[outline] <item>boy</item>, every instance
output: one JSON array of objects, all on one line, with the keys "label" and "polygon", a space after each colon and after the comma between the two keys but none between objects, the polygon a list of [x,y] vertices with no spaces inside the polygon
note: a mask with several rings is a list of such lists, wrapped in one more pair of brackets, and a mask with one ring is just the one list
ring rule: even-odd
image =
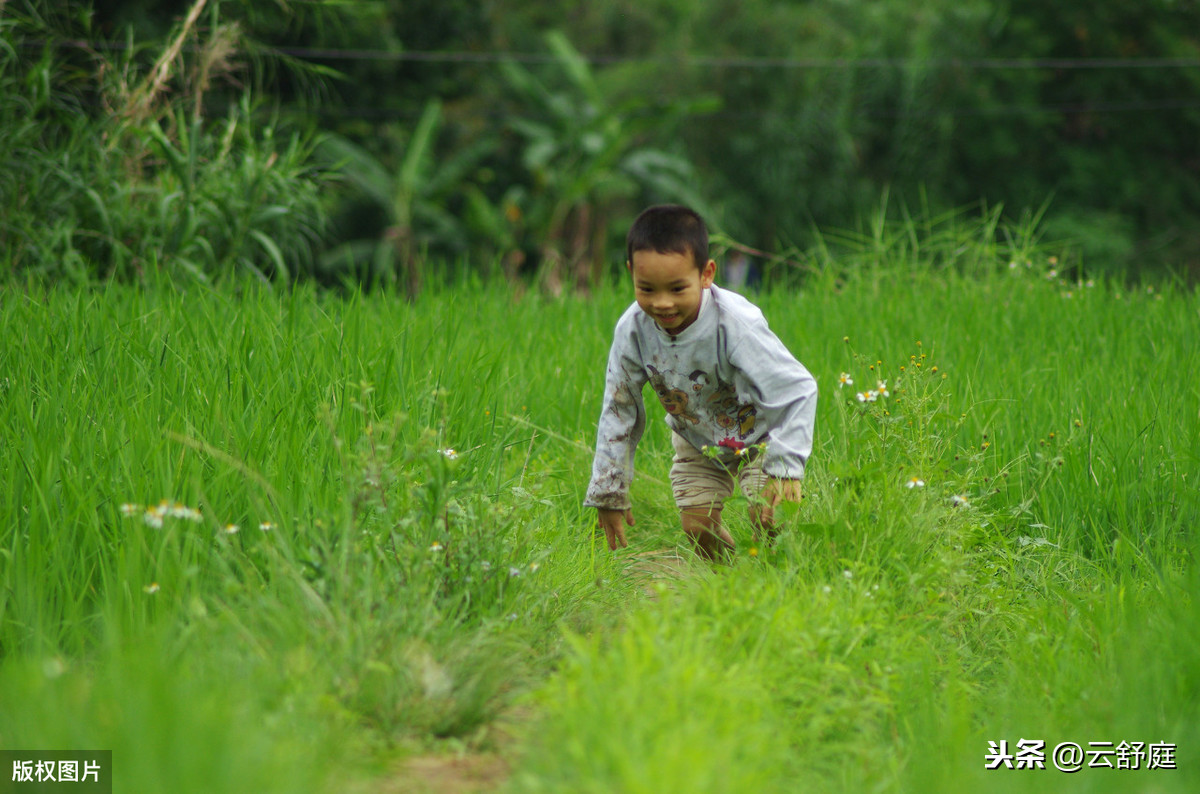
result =
[{"label": "boy", "polygon": [[708,257],[708,233],[702,218],[690,209],[674,205],[650,206],[637,217],[627,236],[627,267],[633,279],[636,300],[618,321],[607,365],[606,385],[592,474],[584,504],[595,508],[611,550],[626,546],[624,524],[634,524],[628,495],[636,447],[646,425],[641,387],[649,381],[667,413],[675,454],[670,477],[683,528],[702,556],[713,560],[734,549],[733,539],[720,523],[724,500],[732,494],[735,476],[751,504],[750,516],[755,529],[774,536],[774,508],[782,500],[799,501],[801,480],[812,447],[817,391],[815,380],[769,329],[761,312],[742,296],[713,285],[716,263]]}]

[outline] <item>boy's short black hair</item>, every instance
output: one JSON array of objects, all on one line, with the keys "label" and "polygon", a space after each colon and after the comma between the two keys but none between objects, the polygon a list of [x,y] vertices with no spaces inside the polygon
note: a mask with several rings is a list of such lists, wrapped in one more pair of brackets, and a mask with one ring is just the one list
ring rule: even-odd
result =
[{"label": "boy's short black hair", "polygon": [[638,251],[651,250],[661,253],[691,254],[698,269],[703,270],[708,261],[708,233],[705,223],[698,213],[685,206],[668,204],[652,206],[646,209],[635,219],[627,235],[627,262],[632,266],[634,253]]}]

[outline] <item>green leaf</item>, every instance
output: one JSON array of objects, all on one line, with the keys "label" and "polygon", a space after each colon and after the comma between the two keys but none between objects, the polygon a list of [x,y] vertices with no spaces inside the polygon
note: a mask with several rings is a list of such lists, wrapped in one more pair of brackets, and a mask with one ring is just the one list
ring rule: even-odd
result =
[{"label": "green leaf", "polygon": [[261,231],[256,229],[251,229],[249,233],[263,248],[274,265],[276,269],[277,274],[286,280],[290,278],[290,272],[284,260],[283,253],[275,242],[267,235]]},{"label": "green leaf", "polygon": [[589,65],[584,57],[573,46],[562,31],[551,31],[546,34],[545,39],[551,51],[572,83],[584,92],[588,99],[598,105],[603,101]]},{"label": "green leaf", "polygon": [[393,183],[391,173],[369,152],[341,136],[331,134],[323,140],[320,146],[321,153],[331,165],[377,204],[389,210],[393,199]]},{"label": "green leaf", "polygon": [[441,105],[439,100],[434,99],[427,103],[415,130],[408,144],[398,178],[398,189],[411,195],[417,191],[421,168],[425,161],[430,156],[435,132],[440,119]]}]

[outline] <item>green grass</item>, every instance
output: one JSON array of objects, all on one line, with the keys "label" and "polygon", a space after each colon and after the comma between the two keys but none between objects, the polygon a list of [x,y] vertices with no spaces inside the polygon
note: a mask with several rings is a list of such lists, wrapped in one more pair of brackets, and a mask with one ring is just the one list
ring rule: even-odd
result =
[{"label": "green grass", "polygon": [[[712,567],[687,558],[676,577],[649,581],[636,555],[675,549],[682,541],[666,485],[670,443],[662,421],[652,421],[639,452],[630,550],[614,555],[601,548],[582,502],[611,328],[631,297],[623,287],[555,301],[469,284],[428,293],[414,303],[383,294],[339,296],[303,288],[141,286],[85,289],[0,288],[0,335],[0,377],[0,747],[114,750],[116,791],[307,791],[382,788],[390,760],[415,753],[502,751],[512,764],[509,791],[724,791],[1195,790],[1200,739],[1200,588],[1194,564],[1200,469],[1200,300],[1192,293],[1048,279],[1042,254],[1009,271],[1008,254],[968,242],[970,268],[927,248],[867,247],[822,266],[798,291],[774,290],[757,298],[774,329],[819,379],[818,437],[803,500],[776,548],[753,550],[742,499],[725,511],[741,550],[732,565]],[[984,771],[988,740],[1174,742],[1179,770]],[[165,516],[157,529],[143,515],[162,498],[200,511],[200,521]],[[863,404],[852,396],[886,379],[889,397]],[[515,740],[498,738],[496,720],[516,714]]]}]

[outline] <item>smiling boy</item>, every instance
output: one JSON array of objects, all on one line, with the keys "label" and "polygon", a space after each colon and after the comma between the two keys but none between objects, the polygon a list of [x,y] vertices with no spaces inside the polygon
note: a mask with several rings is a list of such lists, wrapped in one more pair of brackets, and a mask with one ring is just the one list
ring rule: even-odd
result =
[{"label": "smiling boy", "polygon": [[750,516],[756,531],[774,535],[774,509],[782,500],[799,501],[800,484],[812,447],[817,392],[815,380],[770,330],[761,312],[743,297],[713,284],[717,265],[708,256],[708,231],[699,215],[684,206],[663,205],[648,208],[636,219],[627,236],[627,268],[632,278],[636,301],[618,320],[608,361],[605,390],[592,473],[584,505],[595,507],[610,549],[626,546],[625,527],[634,523],[629,497],[636,447],[646,427],[642,388],[648,381],[666,410],[675,452],[670,478],[683,529],[702,556],[714,559],[734,549],[734,541],[720,521],[724,502],[732,493],[735,479],[751,503]]}]

